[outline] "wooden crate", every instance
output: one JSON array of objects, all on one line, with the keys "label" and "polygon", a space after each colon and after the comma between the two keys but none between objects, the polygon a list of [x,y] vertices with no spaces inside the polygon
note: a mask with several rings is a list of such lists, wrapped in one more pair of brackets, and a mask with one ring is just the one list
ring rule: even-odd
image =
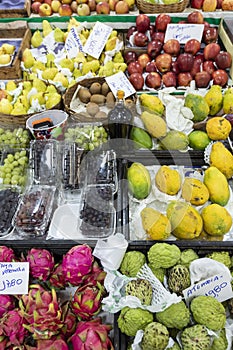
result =
[{"label": "wooden crate", "polygon": [[4,66],[0,67],[0,79],[5,80],[18,79],[22,77],[22,73],[20,65],[21,58],[22,54],[25,49],[30,47],[31,32],[26,21],[17,21],[13,22],[5,23],[0,23],[0,39],[22,39],[20,45],[12,62],[9,66]]},{"label": "wooden crate", "polygon": [[0,13],[0,18],[16,18],[29,17],[31,13],[31,1],[29,0],[25,0],[25,2],[21,4],[23,5],[21,6],[15,6],[14,8],[14,5],[8,6],[6,4],[6,8],[3,7],[5,6],[1,6]]}]

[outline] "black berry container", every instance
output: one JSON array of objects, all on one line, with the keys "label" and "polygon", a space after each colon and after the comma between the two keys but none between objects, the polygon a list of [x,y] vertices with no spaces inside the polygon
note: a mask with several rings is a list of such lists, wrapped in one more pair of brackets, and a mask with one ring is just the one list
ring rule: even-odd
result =
[{"label": "black berry container", "polygon": [[17,186],[13,186],[0,184],[0,209],[1,213],[0,220],[0,237],[4,237],[8,235],[12,232],[14,228],[12,224],[12,220],[14,216],[20,199],[21,191],[19,187]]}]

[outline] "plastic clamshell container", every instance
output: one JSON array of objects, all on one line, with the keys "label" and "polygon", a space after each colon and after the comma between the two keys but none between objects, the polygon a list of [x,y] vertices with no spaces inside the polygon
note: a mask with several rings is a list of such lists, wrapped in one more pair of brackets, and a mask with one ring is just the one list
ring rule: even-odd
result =
[{"label": "plastic clamshell container", "polygon": [[21,192],[20,187],[8,185],[5,185],[1,184],[0,187],[0,209],[1,213],[0,218],[0,237],[3,237],[11,233],[14,228],[12,224],[12,220],[15,214],[16,209],[17,209],[21,194]]},{"label": "plastic clamshell container", "polygon": [[30,142],[31,136],[28,130],[23,127],[24,126],[18,125],[19,126],[12,124],[3,124],[2,126],[0,122],[0,151],[1,151],[6,147],[10,145],[13,148],[21,148],[25,147],[28,148]]},{"label": "plastic clamshell container", "polygon": [[84,187],[82,194],[80,205],[79,219],[78,223],[80,231],[84,237],[95,238],[104,238],[109,236],[113,234],[115,230],[116,224],[116,212],[114,207],[113,198],[113,186],[108,184],[102,184],[98,185],[88,185]]},{"label": "plastic clamshell container", "polygon": [[58,151],[57,142],[54,140],[35,140],[30,142],[30,170],[33,183],[43,185],[41,184],[50,185],[55,185],[59,178],[57,161],[58,157]]},{"label": "plastic clamshell container", "polygon": [[56,188],[55,186],[37,185],[33,185],[26,189],[26,190],[20,201],[13,220],[13,224],[19,234],[25,238],[29,236],[43,236],[46,232],[47,227],[51,216]]}]

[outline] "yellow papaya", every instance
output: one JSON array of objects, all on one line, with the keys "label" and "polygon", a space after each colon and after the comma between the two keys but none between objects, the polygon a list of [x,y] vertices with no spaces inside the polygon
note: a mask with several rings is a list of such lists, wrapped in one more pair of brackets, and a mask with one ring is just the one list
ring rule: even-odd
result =
[{"label": "yellow papaya", "polygon": [[148,207],[147,207],[142,210],[140,214],[142,222],[142,225],[149,239],[158,240],[164,240],[168,238],[171,232],[171,226],[169,221],[167,217],[158,211],[152,208]]},{"label": "yellow papaya", "polygon": [[133,196],[138,199],[142,199],[146,198],[149,194],[151,190],[151,180],[150,175],[148,170],[143,164],[135,162],[130,167],[127,172],[128,187]]},{"label": "yellow papaya", "polygon": [[204,120],[208,116],[210,109],[208,104],[204,98],[205,97],[196,94],[188,93],[185,98],[184,106],[190,108],[193,113],[194,116],[192,120],[194,122],[199,122]]},{"label": "yellow papaya", "polygon": [[159,169],[156,174],[155,179],[155,183],[158,188],[160,191],[169,195],[173,195],[177,194],[180,189],[181,185],[181,177],[178,171],[175,169],[170,168],[169,166],[164,165],[159,168]]},{"label": "yellow papaya", "polygon": [[228,150],[222,142],[215,142],[212,146],[210,154],[210,164],[211,166],[215,166],[217,168],[225,175],[227,179],[230,179],[233,175],[233,157],[232,153]]},{"label": "yellow papaya", "polygon": [[166,123],[163,118],[155,114],[144,111],[141,115],[141,120],[142,120],[145,127],[145,128],[152,137],[157,138],[161,138],[165,136],[167,132],[167,127]]},{"label": "yellow papaya", "polygon": [[233,112],[233,88],[231,88],[233,87],[229,88],[224,92],[223,99],[223,110],[225,114],[232,114]]},{"label": "yellow papaya", "polygon": [[222,206],[224,206],[228,203],[230,196],[229,184],[224,174],[217,168],[213,166],[210,166],[209,168],[205,170],[204,176],[204,180],[203,181],[207,188],[208,188],[209,194],[209,198],[212,203],[216,203]]},{"label": "yellow papaya", "polygon": [[202,205],[208,201],[209,197],[209,193],[208,189],[203,182],[202,182],[198,179],[187,177],[184,181],[182,185],[182,192],[181,194],[184,199],[189,202],[193,205],[197,206]]},{"label": "yellow papaya", "polygon": [[162,102],[157,96],[146,94],[145,95],[144,93],[139,96],[139,100],[143,108],[149,112],[159,114],[157,115],[162,116],[164,112],[165,108]]},{"label": "yellow papaya", "polygon": [[215,116],[218,112],[219,113],[222,108],[223,104],[223,99],[222,88],[218,85],[212,85],[208,91],[205,95],[204,98],[208,105],[210,110],[209,113],[211,116]]},{"label": "yellow papaya", "polygon": [[201,214],[203,221],[203,226],[206,233],[212,236],[217,236],[226,234],[230,229],[232,225],[232,218],[230,214],[227,209],[218,204],[214,203],[216,204],[211,204],[207,206],[203,209]]},{"label": "yellow papaya", "polygon": [[225,118],[220,116],[215,116],[217,117],[213,117],[207,120],[206,127],[206,131],[209,138],[213,140],[223,140],[227,139],[231,131],[232,127],[230,122]]}]

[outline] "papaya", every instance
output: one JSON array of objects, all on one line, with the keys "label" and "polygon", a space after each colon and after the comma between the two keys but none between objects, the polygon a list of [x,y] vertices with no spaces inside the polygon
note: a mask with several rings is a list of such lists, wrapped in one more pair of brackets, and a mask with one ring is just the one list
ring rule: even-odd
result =
[{"label": "papaya", "polygon": [[161,100],[156,96],[148,94],[144,94],[144,93],[139,96],[139,100],[142,106],[146,110],[151,113],[155,113],[161,116],[163,115],[165,108]]},{"label": "papaya", "polygon": [[172,234],[176,237],[180,239],[194,239],[200,236],[203,228],[203,223],[202,218],[198,211],[188,203],[179,201],[173,201],[168,204],[166,213],[169,220],[171,224]]},{"label": "papaya", "polygon": [[127,174],[128,186],[130,191],[135,198],[141,200],[141,199],[145,199],[150,193],[151,189],[151,179],[150,174],[146,167],[142,164],[140,163],[134,162],[130,167],[127,172]]},{"label": "papaya", "polygon": [[209,193],[209,198],[212,203],[215,203],[224,206],[228,203],[230,196],[229,184],[224,174],[217,168],[213,166],[210,166],[209,168],[205,170],[203,183],[205,184],[208,189]]},{"label": "papaya", "polygon": [[214,203],[216,204],[211,204],[207,206],[202,210],[201,214],[203,221],[203,226],[205,231],[208,235],[215,236],[223,235],[227,233],[230,229],[232,225],[232,218],[230,214],[227,209],[218,204]]},{"label": "papaya", "polygon": [[211,166],[215,166],[217,168],[225,175],[227,179],[230,179],[233,175],[233,156],[231,152],[226,148],[222,142],[215,142],[212,146],[210,154],[210,164]]},{"label": "papaya", "polygon": [[155,183],[158,188],[160,191],[169,195],[173,195],[177,194],[181,186],[181,177],[178,171],[175,169],[170,168],[169,166],[164,165],[159,168],[159,169],[156,174],[155,179]]},{"label": "papaya", "polygon": [[233,112],[233,87],[226,89],[223,96],[223,112],[226,114],[232,114]]},{"label": "papaya", "polygon": [[193,113],[194,116],[192,120],[194,122],[198,122],[202,121],[207,118],[208,115],[210,110],[209,106],[205,99],[201,96],[196,94],[188,93],[185,98],[184,106],[190,108]]},{"label": "papaya", "polygon": [[163,118],[157,115],[157,114],[146,112],[148,111],[144,111],[141,115],[141,120],[142,120],[145,127],[145,128],[152,137],[157,138],[161,138],[165,136],[167,132],[167,127],[166,123]]},{"label": "papaya", "polygon": [[189,144],[189,140],[187,135],[185,133],[175,130],[172,130],[168,131],[165,137],[161,139],[160,138],[159,144],[162,149],[169,150],[186,150]]},{"label": "papaya", "polygon": [[199,179],[191,178],[190,178],[186,177],[182,185],[182,192],[181,194],[184,199],[189,202],[193,205],[197,206],[205,204],[208,201],[209,197],[209,193],[208,189],[203,182],[202,183]]},{"label": "papaya", "polygon": [[144,130],[138,127],[135,126],[131,128],[130,135],[130,139],[134,141],[139,148],[144,148],[151,149],[153,145],[152,141],[152,137]]},{"label": "papaya", "polygon": [[213,117],[207,120],[206,127],[206,131],[209,138],[213,140],[223,140],[227,139],[231,131],[232,127],[230,122],[225,118],[220,116],[215,116],[217,117]]},{"label": "papaya", "polygon": [[205,95],[204,98],[208,105],[210,110],[209,113],[209,115],[214,116],[218,113],[219,113],[222,108],[223,104],[223,97],[222,90],[221,86],[217,85],[212,85],[208,91]]},{"label": "papaya", "polygon": [[164,240],[168,238],[171,232],[171,227],[170,223],[168,219],[165,215],[154,209],[149,207],[147,207],[142,210],[140,214],[142,222],[142,225],[149,239],[158,240]]}]

